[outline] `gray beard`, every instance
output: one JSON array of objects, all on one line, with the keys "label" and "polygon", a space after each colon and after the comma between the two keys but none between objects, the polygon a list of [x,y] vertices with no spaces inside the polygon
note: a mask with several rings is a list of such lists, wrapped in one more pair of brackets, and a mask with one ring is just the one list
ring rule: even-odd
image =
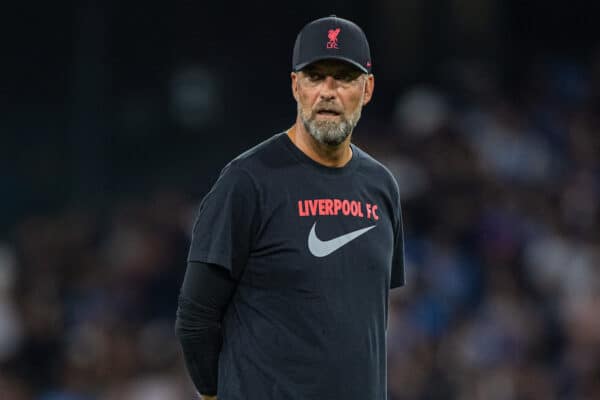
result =
[{"label": "gray beard", "polygon": [[342,143],[352,132],[361,116],[361,107],[357,111],[349,120],[342,116],[340,123],[333,121],[316,121],[314,112],[308,116],[303,113],[299,104],[298,106],[298,111],[304,126],[314,139],[320,143],[330,146],[336,146]]}]

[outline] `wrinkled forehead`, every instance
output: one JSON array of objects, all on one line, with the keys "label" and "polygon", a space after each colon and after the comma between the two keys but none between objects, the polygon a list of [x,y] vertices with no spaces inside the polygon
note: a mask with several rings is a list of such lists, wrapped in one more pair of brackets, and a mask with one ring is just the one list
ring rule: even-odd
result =
[{"label": "wrinkled forehead", "polygon": [[307,65],[300,71],[306,73],[314,73],[316,72],[325,74],[329,74],[350,73],[359,75],[363,73],[360,69],[349,63],[342,60],[334,59],[327,59],[323,60],[320,60]]}]

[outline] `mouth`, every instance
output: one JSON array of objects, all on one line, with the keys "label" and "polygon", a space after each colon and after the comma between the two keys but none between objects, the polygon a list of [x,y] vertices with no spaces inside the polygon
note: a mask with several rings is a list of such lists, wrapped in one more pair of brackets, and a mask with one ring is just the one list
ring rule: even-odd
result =
[{"label": "mouth", "polygon": [[321,110],[317,110],[316,114],[320,116],[325,116],[336,117],[341,115],[342,114],[338,111],[333,109],[319,109]]}]

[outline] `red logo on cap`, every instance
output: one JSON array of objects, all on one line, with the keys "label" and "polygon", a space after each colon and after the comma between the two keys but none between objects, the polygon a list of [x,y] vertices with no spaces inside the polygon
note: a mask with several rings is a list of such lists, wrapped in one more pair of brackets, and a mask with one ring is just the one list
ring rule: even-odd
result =
[{"label": "red logo on cap", "polygon": [[340,28],[334,29],[336,30],[330,29],[328,32],[328,37],[329,41],[327,43],[326,48],[331,49],[333,48],[338,49],[338,36],[340,32]]}]

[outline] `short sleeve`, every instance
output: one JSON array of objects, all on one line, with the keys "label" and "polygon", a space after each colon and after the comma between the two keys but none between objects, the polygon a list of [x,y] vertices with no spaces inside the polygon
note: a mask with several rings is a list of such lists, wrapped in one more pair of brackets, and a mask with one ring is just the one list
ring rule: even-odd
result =
[{"label": "short sleeve", "polygon": [[253,180],[248,172],[238,167],[228,165],[223,171],[210,191],[201,201],[193,229],[191,243],[188,255],[188,262],[202,262],[216,264],[228,270],[234,279],[239,279],[249,257],[257,228],[257,217],[258,207],[257,190]]},{"label": "short sleeve", "polygon": [[399,197],[398,197],[396,210],[397,214],[394,230],[394,250],[392,262],[392,268],[390,280],[390,288],[402,287],[405,283],[404,247],[404,238],[403,227],[402,212]]}]

